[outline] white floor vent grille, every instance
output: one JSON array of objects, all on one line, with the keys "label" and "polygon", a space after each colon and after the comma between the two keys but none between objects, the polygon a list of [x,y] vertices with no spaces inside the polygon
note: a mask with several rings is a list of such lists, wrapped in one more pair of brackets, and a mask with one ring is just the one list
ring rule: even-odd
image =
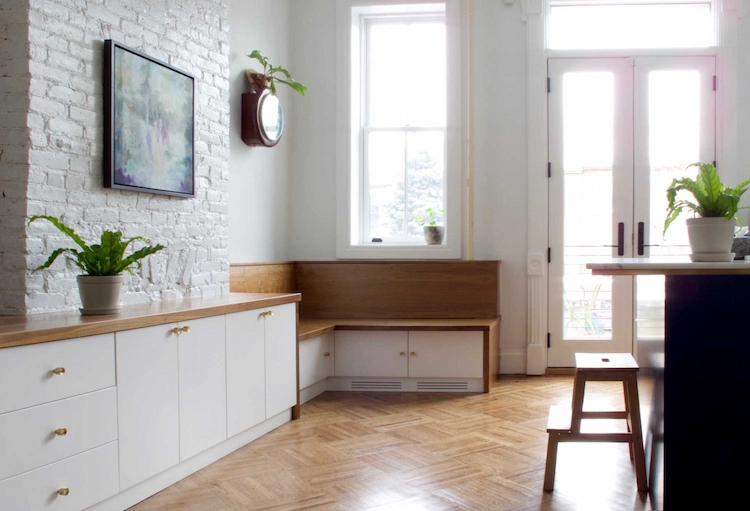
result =
[{"label": "white floor vent grille", "polygon": [[417,381],[417,390],[430,390],[441,391],[454,390],[458,391],[463,390],[468,390],[469,386],[469,382],[465,381],[429,381],[427,382]]},{"label": "white floor vent grille", "polygon": [[402,390],[402,383],[398,381],[392,382],[364,381],[351,381],[351,390],[370,390],[374,391],[381,390]]}]

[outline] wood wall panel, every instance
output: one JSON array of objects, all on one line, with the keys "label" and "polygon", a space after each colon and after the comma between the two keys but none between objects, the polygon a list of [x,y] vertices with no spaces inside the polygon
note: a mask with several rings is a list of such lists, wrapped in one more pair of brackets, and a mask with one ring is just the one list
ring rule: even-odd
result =
[{"label": "wood wall panel", "polygon": [[296,262],[296,291],[301,292],[300,315],[306,319],[384,319],[493,318],[498,316],[498,283],[499,261],[328,261],[324,262]]},{"label": "wood wall panel", "polygon": [[296,292],[294,262],[279,262],[277,263],[265,263],[231,264],[230,269],[230,291],[242,293],[289,293]]}]

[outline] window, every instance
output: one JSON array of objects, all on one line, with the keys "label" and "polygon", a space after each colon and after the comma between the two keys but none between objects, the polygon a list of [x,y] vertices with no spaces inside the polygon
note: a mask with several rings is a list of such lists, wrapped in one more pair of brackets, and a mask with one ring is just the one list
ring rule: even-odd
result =
[{"label": "window", "polygon": [[[460,60],[461,41],[458,35],[459,1],[455,0],[440,3],[383,1],[383,5],[357,5],[356,1],[343,0],[340,4],[339,21],[346,20],[338,43],[346,45],[348,56],[339,59],[339,84],[348,94],[348,98],[339,98],[339,118],[348,125],[348,134],[339,138],[340,171],[339,238],[338,257],[409,258],[460,258],[461,254],[461,105],[463,72]],[[437,221],[446,228],[444,245],[428,246],[418,218],[429,208],[438,212]]]},{"label": "window", "polygon": [[651,3],[640,1],[611,1],[603,0],[585,5],[581,2],[561,0],[550,2],[549,33],[548,47],[552,49],[626,49],[649,48],[700,48],[714,45],[714,17],[712,11],[713,6],[710,0],[681,0],[677,3],[664,0]]}]

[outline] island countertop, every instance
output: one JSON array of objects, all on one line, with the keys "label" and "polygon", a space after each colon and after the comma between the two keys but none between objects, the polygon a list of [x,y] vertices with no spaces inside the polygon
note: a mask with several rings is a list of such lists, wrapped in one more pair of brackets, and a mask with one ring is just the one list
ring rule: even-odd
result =
[{"label": "island countertop", "polygon": [[607,261],[586,264],[586,267],[591,270],[594,275],[750,275],[750,261],[743,260],[723,263],[711,262],[691,262],[688,256],[676,256],[674,257],[642,258],[614,258]]},{"label": "island countertop", "polygon": [[301,295],[297,293],[230,293],[226,295],[202,298],[188,298],[122,306],[122,310],[119,314],[83,316],[77,311],[33,314],[22,316],[0,316],[0,348],[12,347],[114,332],[183,321],[268,307],[301,301]]}]

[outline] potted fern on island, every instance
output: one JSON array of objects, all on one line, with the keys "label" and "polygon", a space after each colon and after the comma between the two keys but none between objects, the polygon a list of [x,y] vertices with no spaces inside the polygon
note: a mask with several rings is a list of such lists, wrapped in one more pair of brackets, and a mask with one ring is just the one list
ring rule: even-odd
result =
[{"label": "potted fern on island", "polygon": [[[700,168],[696,179],[686,178],[674,179],[667,190],[668,207],[664,228],[664,234],[675,219],[685,210],[692,211],[697,216],[686,220],[691,253],[690,257],[693,262],[730,262],[734,257],[732,247],[740,198],[750,186],[750,178],[733,187],[729,187],[722,184],[714,165],[697,163],[689,166]],[[693,195],[694,201],[676,197],[678,193],[683,191],[689,192]]]},{"label": "potted fern on island", "polygon": [[103,231],[99,244],[87,245],[75,231],[63,223],[57,217],[38,215],[29,219],[29,224],[40,219],[46,220],[73,240],[80,249],[68,248],[58,248],[49,257],[45,263],[33,270],[35,272],[50,267],[57,257],[63,254],[85,273],[76,277],[82,302],[81,315],[96,315],[118,313],[121,309],[120,301],[124,280],[124,270],[132,274],[132,266],[140,267],[140,260],[164,248],[161,244],[142,247],[125,257],[125,252],[130,244],[139,241],[150,243],[148,239],[138,236],[124,240],[120,231]]}]

